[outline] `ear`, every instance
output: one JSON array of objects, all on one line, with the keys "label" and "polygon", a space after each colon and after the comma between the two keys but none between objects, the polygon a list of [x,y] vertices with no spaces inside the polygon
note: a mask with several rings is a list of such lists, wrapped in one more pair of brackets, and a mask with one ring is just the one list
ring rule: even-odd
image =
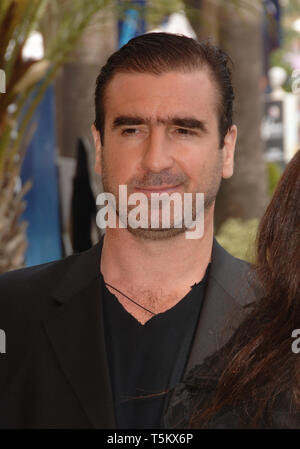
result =
[{"label": "ear", "polygon": [[96,128],[94,124],[91,127],[91,131],[93,136],[95,147],[96,152],[95,163],[95,172],[100,175],[101,175],[102,171],[101,160],[101,154],[102,148],[100,136],[100,133]]},{"label": "ear", "polygon": [[234,169],[234,157],[235,147],[237,136],[237,129],[236,125],[232,125],[230,129],[228,131],[224,139],[224,145],[222,150],[223,154],[223,167],[222,174],[223,178],[229,178],[233,175]]}]

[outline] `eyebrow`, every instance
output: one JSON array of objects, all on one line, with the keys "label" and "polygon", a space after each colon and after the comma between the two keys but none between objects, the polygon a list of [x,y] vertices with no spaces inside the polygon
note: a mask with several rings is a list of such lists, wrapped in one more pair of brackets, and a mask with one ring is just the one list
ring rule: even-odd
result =
[{"label": "eyebrow", "polygon": [[204,132],[208,132],[207,123],[206,121],[196,119],[192,117],[178,117],[178,116],[163,118],[159,118],[154,121],[152,118],[129,115],[122,115],[117,117],[113,120],[112,131],[122,126],[127,126],[142,125],[144,124],[149,125],[158,124],[169,125],[173,125],[185,128],[193,129],[197,129]]}]

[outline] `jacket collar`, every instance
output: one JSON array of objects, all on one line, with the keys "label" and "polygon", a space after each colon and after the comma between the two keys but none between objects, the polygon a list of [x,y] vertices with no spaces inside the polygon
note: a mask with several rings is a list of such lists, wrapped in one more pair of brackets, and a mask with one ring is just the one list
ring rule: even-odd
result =
[{"label": "jacket collar", "polygon": [[57,305],[51,316],[44,321],[45,329],[64,373],[75,392],[92,426],[96,428],[115,428],[113,405],[113,399],[109,376],[107,359],[104,340],[104,331],[102,311],[100,296],[101,292],[101,285],[99,272],[102,244],[102,240],[86,252],[73,256],[74,260],[69,269],[55,290],[53,296]]},{"label": "jacket collar", "polygon": [[207,357],[211,355],[226,343],[232,334],[233,330],[237,327],[245,315],[245,306],[255,300],[252,279],[252,271],[249,264],[232,256],[226,251],[214,239],[212,251],[212,262],[205,293],[205,297],[195,334],[188,362],[186,366],[185,375],[196,365],[201,364]]},{"label": "jacket collar", "polygon": [[70,268],[62,278],[60,283],[56,287],[54,291],[53,296],[59,303],[63,304],[67,302],[77,293],[81,290],[87,287],[90,282],[99,277],[101,256],[103,241],[103,236],[99,242],[86,251],[81,253],[75,254],[71,256],[72,262]]}]

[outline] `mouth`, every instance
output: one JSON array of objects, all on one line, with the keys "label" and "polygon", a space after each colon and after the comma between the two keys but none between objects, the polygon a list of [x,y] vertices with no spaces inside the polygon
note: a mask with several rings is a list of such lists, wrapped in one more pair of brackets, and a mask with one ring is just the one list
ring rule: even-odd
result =
[{"label": "mouth", "polygon": [[173,186],[151,186],[141,187],[137,187],[134,189],[136,193],[137,192],[143,193],[148,196],[149,196],[153,193],[157,193],[159,194],[166,193],[170,194],[179,190],[177,189],[182,185],[180,184]]}]

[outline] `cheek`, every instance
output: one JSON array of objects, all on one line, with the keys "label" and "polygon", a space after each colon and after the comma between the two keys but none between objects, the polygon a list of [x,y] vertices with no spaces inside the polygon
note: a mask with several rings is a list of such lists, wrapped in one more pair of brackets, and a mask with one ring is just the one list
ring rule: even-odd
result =
[{"label": "cheek", "polygon": [[195,153],[190,155],[190,157],[179,162],[182,171],[188,176],[190,180],[189,184],[191,189],[195,189],[195,187],[198,187],[209,180],[212,176],[219,175],[222,169],[222,155],[220,150],[215,146],[213,147],[208,145],[201,148],[199,147]]},{"label": "cheek", "polygon": [[195,154],[190,154],[189,157],[182,158],[181,160],[178,160],[178,164],[181,168],[182,171],[189,176],[190,179],[193,180],[197,179],[208,168],[209,162],[201,151],[201,149],[198,149],[200,150],[193,153]]},{"label": "cheek", "polygon": [[111,148],[106,148],[107,153],[105,153],[104,158],[105,167],[109,177],[119,184],[126,184],[128,180],[132,175],[136,173],[136,163],[134,158],[130,157],[129,153],[125,154],[125,152],[115,151]]}]

